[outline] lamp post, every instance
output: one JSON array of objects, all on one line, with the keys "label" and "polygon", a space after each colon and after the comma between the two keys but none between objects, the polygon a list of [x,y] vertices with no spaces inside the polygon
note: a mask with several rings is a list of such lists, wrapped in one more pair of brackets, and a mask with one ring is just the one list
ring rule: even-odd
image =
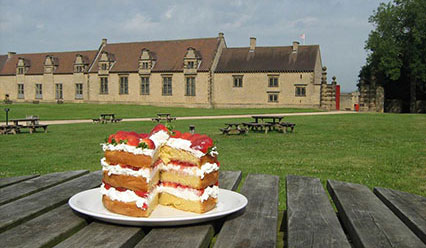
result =
[{"label": "lamp post", "polygon": [[6,113],[6,127],[8,124],[8,113],[10,109],[9,108],[5,108],[4,110]]}]

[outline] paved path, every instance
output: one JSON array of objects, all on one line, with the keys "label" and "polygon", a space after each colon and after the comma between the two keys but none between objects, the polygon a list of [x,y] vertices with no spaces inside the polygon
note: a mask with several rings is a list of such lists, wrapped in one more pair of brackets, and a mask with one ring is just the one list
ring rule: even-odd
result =
[{"label": "paved path", "polygon": [[[347,114],[353,114],[358,112],[348,111],[331,111],[329,112],[312,112],[294,113],[290,113],[264,114],[267,115],[274,115],[293,116],[297,116],[320,115],[324,115]],[[243,118],[251,118],[252,114],[247,114],[245,115],[230,115],[208,116],[199,116],[181,117],[177,117],[177,120],[181,120],[212,119],[220,119]],[[60,120],[44,121],[40,121],[41,124],[53,125],[60,124],[66,124],[89,123],[94,122],[90,119],[84,120]],[[152,118],[131,118],[127,119],[123,119],[122,122],[139,121],[152,121]],[[261,114],[254,114],[257,115],[263,115]],[[4,122],[0,124],[5,124]]]}]

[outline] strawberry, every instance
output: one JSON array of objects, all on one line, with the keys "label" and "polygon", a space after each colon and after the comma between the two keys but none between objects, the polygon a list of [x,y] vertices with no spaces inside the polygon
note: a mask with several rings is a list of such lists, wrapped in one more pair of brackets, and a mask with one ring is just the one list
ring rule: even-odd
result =
[{"label": "strawberry", "polygon": [[209,137],[206,135],[200,135],[195,138],[192,138],[191,141],[192,143],[191,148],[195,149],[196,150],[202,151],[203,153],[207,153],[209,148],[213,146],[213,140]]},{"label": "strawberry", "polygon": [[118,131],[115,135],[115,139],[117,143],[121,143],[119,142],[122,141],[123,139],[123,141],[127,139],[128,133],[129,132],[122,131]]},{"label": "strawberry", "polygon": [[148,138],[145,138],[140,141],[146,144],[148,149],[155,149],[155,144],[152,140]]},{"label": "strawberry", "polygon": [[170,137],[175,138],[181,138],[182,134],[181,132],[177,130],[173,130],[172,133],[173,131],[173,135]]},{"label": "strawberry", "polygon": [[133,131],[132,132],[128,132],[128,136],[129,135],[139,136],[139,134]]},{"label": "strawberry", "polygon": [[148,205],[145,203],[144,202],[142,209],[144,210],[148,208]]},{"label": "strawberry", "polygon": [[162,124],[159,124],[157,125],[153,128],[149,134],[149,136],[150,136],[162,130],[166,132],[167,133],[169,132],[168,128]]},{"label": "strawberry", "polygon": [[135,194],[143,198],[146,198],[148,196],[148,192],[138,191],[135,190],[135,192],[134,190]]},{"label": "strawberry", "polygon": [[182,134],[180,138],[183,139],[190,140],[192,136],[192,134],[187,132],[186,132]]},{"label": "strawberry", "polygon": [[127,138],[127,144],[131,146],[138,146],[140,142],[140,140],[139,135],[128,135]]},{"label": "strawberry", "polygon": [[201,135],[199,134],[193,134],[191,138],[190,137],[190,141],[193,143],[196,139],[197,141]]},{"label": "strawberry", "polygon": [[115,135],[113,134],[111,134],[108,139],[108,143],[110,144],[114,142],[111,141],[114,139],[115,141]]},{"label": "strawberry", "polygon": [[139,136],[141,139],[148,138],[149,134],[145,133],[140,133]]}]

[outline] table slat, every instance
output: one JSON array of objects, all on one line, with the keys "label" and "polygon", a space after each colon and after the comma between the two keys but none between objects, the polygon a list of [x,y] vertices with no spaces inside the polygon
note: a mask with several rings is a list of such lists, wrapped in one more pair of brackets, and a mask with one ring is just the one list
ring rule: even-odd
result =
[{"label": "table slat", "polygon": [[425,247],[422,241],[395,215],[364,185],[328,180],[327,183],[327,188],[341,216],[343,224],[352,240],[355,247],[370,247],[374,248],[389,247]]},{"label": "table slat", "polygon": [[24,223],[8,230],[0,234],[0,239],[2,247],[49,247],[55,244],[87,224],[86,220],[76,215],[67,204],[61,206]]},{"label": "table slat", "polygon": [[10,186],[5,188],[0,188],[0,205],[4,204],[23,197],[28,195],[45,189],[64,182],[88,173],[88,170],[80,170],[78,171],[74,171],[53,173],[44,175],[36,178],[24,181]]},{"label": "table slat", "polygon": [[248,204],[244,212],[236,213],[230,216],[221,229],[214,247],[276,247],[278,216],[278,199],[279,177],[271,175],[257,175],[249,174],[240,192],[248,198]]},{"label": "table slat", "polygon": [[74,179],[53,187],[20,199],[1,206],[0,207],[0,233],[27,220],[35,217],[66,202],[71,196],[81,191],[89,189],[100,185],[102,171],[97,171],[87,175]]},{"label": "table slat", "polygon": [[287,207],[287,227],[288,247],[313,247],[327,247],[331,248],[334,247],[339,248],[350,247],[350,245],[326,194],[319,179],[307,177],[289,175],[286,179]]},{"label": "table slat", "polygon": [[39,176],[41,175],[30,175],[26,176],[11,177],[5,178],[0,178],[0,188],[1,188],[17,183],[34,178]]},{"label": "table slat", "polygon": [[384,188],[376,187],[373,191],[394,213],[426,244],[426,198],[421,196],[404,192]]},{"label": "table slat", "polygon": [[84,247],[89,247],[93,248],[98,247],[132,247],[145,235],[142,229],[138,227],[133,227],[110,224],[94,221],[89,225],[79,231],[69,238],[55,246],[63,248],[68,247],[73,247],[77,248]]},{"label": "table slat", "polygon": [[[201,225],[185,227],[169,228],[156,228],[151,230],[148,234],[136,247],[185,247],[208,247],[214,234],[214,230],[212,224],[207,224],[205,225]],[[237,189],[241,179],[241,171],[220,171],[219,178],[220,188],[231,190]]]}]

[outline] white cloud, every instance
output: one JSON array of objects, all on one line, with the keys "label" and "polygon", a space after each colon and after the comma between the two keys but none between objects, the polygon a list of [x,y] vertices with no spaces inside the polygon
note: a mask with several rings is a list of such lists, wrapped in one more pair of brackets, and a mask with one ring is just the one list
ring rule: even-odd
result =
[{"label": "white cloud", "polygon": [[150,17],[149,16],[145,16],[139,13],[137,13],[137,14],[126,20],[121,24],[118,27],[131,32],[145,31],[151,29],[152,29],[159,25],[159,23],[152,21]]},{"label": "white cloud", "polygon": [[166,19],[170,19],[172,18],[174,13],[176,9],[176,7],[174,6],[170,8],[169,8],[164,15],[166,18]]}]

